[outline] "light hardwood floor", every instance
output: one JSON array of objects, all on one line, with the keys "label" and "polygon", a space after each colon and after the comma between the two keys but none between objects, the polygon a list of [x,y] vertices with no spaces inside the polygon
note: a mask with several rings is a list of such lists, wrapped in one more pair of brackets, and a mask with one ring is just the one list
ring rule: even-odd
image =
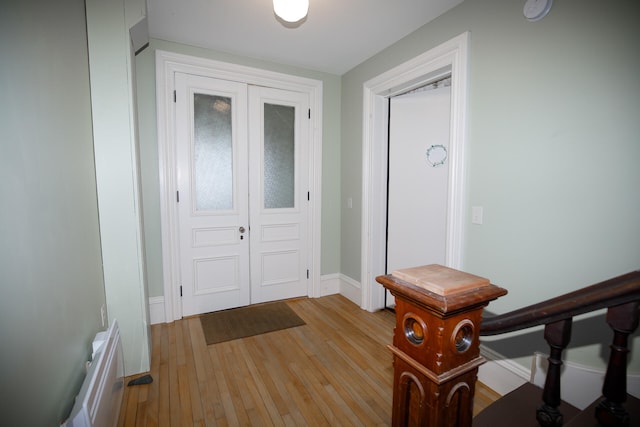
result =
[{"label": "light hardwood floor", "polygon": [[[394,314],[388,311],[369,313],[361,309],[339,294],[321,298],[289,300],[288,304],[307,324],[303,326],[209,346],[205,342],[199,318],[195,317],[152,326],[151,384],[126,387],[118,426],[336,426],[340,425],[381,426],[389,425],[391,418],[393,368],[391,352],[385,347],[392,342]],[[496,393],[478,383],[474,408],[474,414],[498,397]]]}]

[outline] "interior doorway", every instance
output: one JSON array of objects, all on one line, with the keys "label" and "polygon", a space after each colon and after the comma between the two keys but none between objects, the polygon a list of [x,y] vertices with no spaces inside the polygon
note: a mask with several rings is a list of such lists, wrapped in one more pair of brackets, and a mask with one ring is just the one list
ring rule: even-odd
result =
[{"label": "interior doorway", "polygon": [[308,195],[308,96],[303,93],[250,85],[243,83],[176,72],[176,137],[179,241],[175,250],[180,258],[180,289],[183,316],[193,315],[271,301],[308,295],[308,262],[309,242],[307,238]]},{"label": "interior doorway", "polygon": [[[450,75],[442,79],[389,99],[389,128],[387,204],[387,237],[385,274],[389,274],[396,270],[430,264],[446,264],[446,248],[448,181],[449,166],[448,157],[450,135]],[[385,307],[392,308],[395,304],[393,296],[387,291],[385,297]]]},{"label": "interior doorway", "polygon": [[469,33],[466,32],[364,83],[363,122],[363,184],[361,249],[361,307],[370,311],[385,308],[385,289],[374,280],[377,276],[385,274],[386,254],[387,194],[379,190],[387,187],[388,133],[389,99],[393,97],[450,75],[451,79],[450,133],[447,154],[448,163],[447,186],[448,185],[445,266],[462,269],[462,249],[465,212],[464,205],[464,160],[466,141],[467,67]]},{"label": "interior doorway", "polygon": [[[197,233],[181,230],[179,223],[180,215],[178,197],[181,179],[176,166],[178,162],[176,102],[181,95],[177,91],[176,76],[180,74],[231,82],[246,86],[247,98],[259,99],[252,103],[257,110],[247,105],[248,114],[259,120],[276,119],[293,115],[296,122],[301,124],[304,117],[305,126],[298,129],[307,143],[297,151],[305,165],[298,168],[300,186],[296,188],[292,206],[292,199],[277,193],[275,204],[265,200],[259,188],[264,189],[264,181],[257,187],[249,190],[249,203],[254,203],[257,208],[249,210],[249,221],[258,224],[258,231],[240,223],[227,224],[227,232],[219,235],[224,241],[244,243],[251,239],[250,246],[261,252],[253,260],[261,260],[249,268],[261,268],[263,289],[250,298],[261,300],[288,298],[279,292],[279,284],[294,279],[302,278],[306,284],[305,293],[310,297],[321,296],[320,276],[321,246],[322,112],[322,81],[207,59],[157,50],[156,55],[156,90],[161,223],[165,321],[169,322],[183,317],[183,297],[182,268],[179,248],[181,236],[189,236],[200,244],[216,237],[215,228],[205,227]],[[290,237],[301,237],[307,242],[305,252],[299,258],[304,260],[305,269],[294,274],[291,260],[296,249],[292,247],[282,247]],[[233,98],[234,88],[230,91],[214,89],[203,93],[204,101],[220,101],[216,107],[223,109],[225,98]],[[256,160],[256,163],[233,166],[247,169],[249,174],[264,176],[261,166],[266,157],[263,153],[245,158],[247,162]],[[230,259],[225,263],[201,263],[202,273],[212,273],[211,269],[222,268],[227,278],[232,279],[231,272],[236,271]],[[295,222],[291,217],[282,217],[303,204],[307,206],[299,226],[286,226]],[[252,137],[250,129],[245,137],[259,142],[257,147],[265,143],[264,126]],[[217,211],[223,216],[236,210],[228,207],[223,209],[206,207],[205,211]],[[291,93],[303,95],[305,107],[288,97]],[[281,256],[277,262],[264,261],[271,256]],[[204,254],[201,258],[208,259],[223,255]],[[276,169],[286,173],[282,165],[276,164]],[[244,212],[237,217],[246,221]],[[236,180],[238,192],[243,187]],[[254,237],[264,239],[254,244]],[[266,266],[280,266],[274,270]],[[285,173],[284,179],[292,178]],[[253,197],[261,198],[256,203]],[[253,218],[254,213],[262,218]],[[248,199],[243,196],[238,201]]]}]

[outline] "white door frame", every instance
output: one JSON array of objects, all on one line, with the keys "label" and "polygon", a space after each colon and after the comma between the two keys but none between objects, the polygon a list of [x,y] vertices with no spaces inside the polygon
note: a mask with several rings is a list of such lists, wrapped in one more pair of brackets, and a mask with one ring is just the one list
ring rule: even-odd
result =
[{"label": "white door frame", "polygon": [[449,193],[447,205],[448,213],[445,265],[459,270],[462,266],[462,247],[463,243],[465,167],[464,157],[466,144],[467,73],[469,31],[454,38],[366,82],[364,86],[363,113],[363,158],[361,288],[362,292],[361,307],[373,312],[384,307],[384,288],[374,281],[377,276],[384,274],[386,230],[386,192],[380,190],[387,186],[388,98],[418,87],[450,73],[452,78],[451,91],[451,115],[449,153]]},{"label": "white door frame", "polygon": [[309,130],[309,179],[311,196],[308,222],[310,279],[309,297],[319,297],[321,290],[320,281],[321,229],[322,111],[322,82],[317,80],[207,59],[158,50],[156,54],[156,93],[160,196],[165,322],[171,322],[182,317],[179,290],[180,270],[178,257],[176,253],[178,239],[176,194],[177,182],[175,174],[175,131],[174,74],[180,72],[208,77],[307,93],[311,110]]}]

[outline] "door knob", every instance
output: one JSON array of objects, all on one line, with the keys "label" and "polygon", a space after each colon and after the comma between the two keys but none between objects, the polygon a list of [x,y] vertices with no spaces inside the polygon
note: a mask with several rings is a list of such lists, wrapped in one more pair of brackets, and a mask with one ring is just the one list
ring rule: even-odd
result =
[{"label": "door knob", "polygon": [[239,232],[242,233],[246,232],[245,231],[245,228],[242,226],[239,227]]}]

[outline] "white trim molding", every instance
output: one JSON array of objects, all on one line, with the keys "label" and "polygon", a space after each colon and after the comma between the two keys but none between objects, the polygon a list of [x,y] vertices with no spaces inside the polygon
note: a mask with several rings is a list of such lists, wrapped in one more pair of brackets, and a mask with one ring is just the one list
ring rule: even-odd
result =
[{"label": "white trim molding", "polygon": [[362,293],[361,286],[359,282],[341,273],[333,273],[335,274],[323,275],[322,278],[322,289],[321,296],[324,296],[336,294],[340,294],[348,299],[356,305],[361,306],[361,297]]},{"label": "white trim molding", "polygon": [[165,323],[165,302],[164,296],[158,296],[156,297],[149,297],[149,316],[150,324],[152,325],[154,324]]},{"label": "white trim molding", "polygon": [[321,290],[320,295],[321,297],[335,294],[340,293],[340,273],[333,273],[335,274],[322,275],[321,280]]},{"label": "white trim molding", "polygon": [[[531,369],[528,369],[503,355],[481,344],[481,355],[488,361],[479,367],[478,380],[501,395],[504,395],[514,390],[526,382],[530,382],[543,389],[548,367],[548,355],[537,352],[532,355]],[[588,406],[600,396],[605,375],[605,371],[564,360],[561,374],[562,392],[562,399],[582,410]],[[640,399],[640,374],[627,374],[627,392],[635,397]]]},{"label": "white trim molding", "polygon": [[169,322],[182,318],[182,313],[178,289],[179,279],[179,263],[175,248],[177,247],[177,211],[174,203],[177,185],[175,170],[175,115],[173,97],[175,87],[174,74],[178,72],[304,93],[308,94],[311,112],[309,138],[310,143],[309,156],[310,209],[309,216],[309,234],[311,241],[309,255],[310,276],[309,297],[318,297],[322,293],[320,272],[321,262],[321,212],[323,89],[322,81],[202,58],[158,50],[156,54],[156,91],[159,164],[160,198],[164,293],[165,321]]},{"label": "white trim molding", "polygon": [[[322,297],[330,295],[339,294],[343,295],[357,305],[360,305],[360,297],[361,293],[360,284],[356,281],[340,273],[333,273],[335,274],[322,275],[321,280],[320,293],[317,297]],[[165,316],[165,300],[164,296],[148,297],[150,323],[151,325],[163,323],[167,322]]]},{"label": "white trim molding", "polygon": [[362,307],[362,288],[361,283],[341,273],[340,278],[340,293],[348,299],[357,305]]},{"label": "white trim molding", "polygon": [[487,347],[481,344],[480,347],[481,356],[485,358],[487,362],[480,366],[478,373],[478,380],[501,395],[504,395],[514,390],[523,384],[529,381],[531,375],[531,371]]},{"label": "white trim molding", "polygon": [[361,281],[362,285],[361,307],[371,312],[384,307],[384,287],[375,285],[375,277],[384,274],[386,230],[386,192],[381,190],[387,186],[387,156],[388,98],[422,86],[450,74],[451,78],[451,117],[450,124],[448,197],[447,208],[448,213],[445,262],[446,266],[458,269],[462,268],[462,254],[464,217],[465,149],[466,145],[467,75],[469,32],[466,32],[364,83],[363,116],[363,145],[362,238]]},{"label": "white trim molding", "polygon": [[[562,399],[576,407],[583,410],[587,407],[602,395],[602,389],[606,373],[606,369],[598,369],[572,362],[564,361],[561,375],[562,393]],[[537,352],[533,356],[531,375],[531,382],[543,389],[548,369],[548,359],[549,355]],[[631,373],[627,373],[626,380],[627,393],[637,398],[640,398],[640,374]]]}]

